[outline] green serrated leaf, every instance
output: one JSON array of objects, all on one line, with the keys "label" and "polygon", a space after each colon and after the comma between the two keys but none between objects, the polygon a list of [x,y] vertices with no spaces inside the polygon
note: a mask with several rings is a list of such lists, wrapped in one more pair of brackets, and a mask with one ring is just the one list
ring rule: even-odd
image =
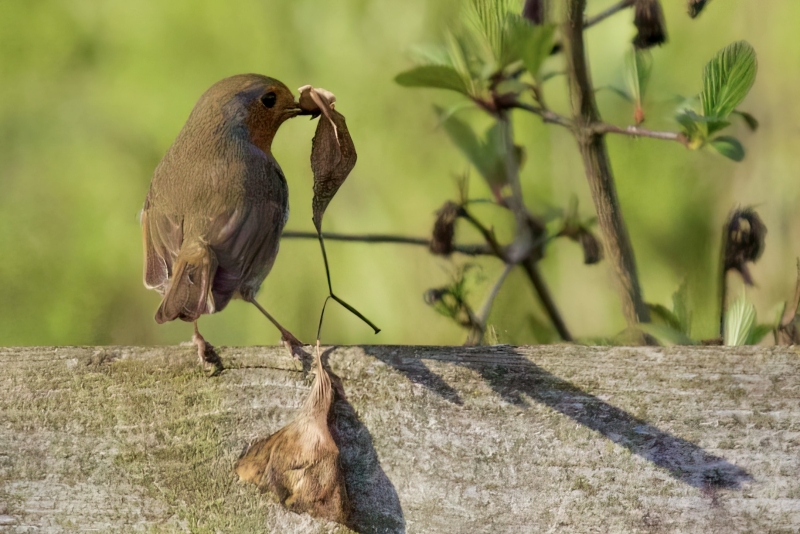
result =
[{"label": "green serrated leaf", "polygon": [[769,324],[758,324],[753,327],[749,333],[746,341],[746,345],[757,345],[763,340],[765,336],[772,332],[775,328],[775,325]]},{"label": "green serrated leaf", "polygon": [[[451,140],[470,162],[493,190],[501,189],[507,182],[504,151],[499,123],[495,123],[486,133],[484,139],[480,139],[470,125],[454,116],[451,116],[440,122]],[[437,112],[441,118],[446,111],[436,106]]]},{"label": "green serrated leaf", "polygon": [[724,344],[728,346],[742,346],[746,344],[756,320],[756,310],[754,305],[747,300],[744,294],[738,298],[734,302],[728,309],[725,314],[724,329]]},{"label": "green serrated leaf", "polygon": [[715,148],[719,153],[732,160],[738,162],[742,161],[746,155],[743,147],[739,141],[735,138],[730,136],[719,136],[719,137],[712,139],[709,144]]},{"label": "green serrated leaf", "polygon": [[437,127],[442,126],[444,122],[457,113],[466,109],[476,109],[474,102],[468,100],[466,101],[462,100],[447,108],[441,108],[437,106],[434,106],[438,116],[438,120]]},{"label": "green serrated leaf", "polygon": [[656,304],[648,303],[646,304],[650,311],[652,316],[655,316],[665,323],[665,325],[676,331],[683,333],[683,330],[679,318],[671,311],[661,304]]},{"label": "green serrated leaf", "polygon": [[656,339],[662,346],[681,345],[694,345],[697,343],[681,332],[668,326],[650,323],[643,323],[638,326],[644,333],[649,335]]},{"label": "green serrated leaf", "polygon": [[759,123],[755,117],[749,113],[737,110],[733,110],[733,114],[737,115],[743,119],[751,131],[755,131],[759,128]]},{"label": "green serrated leaf", "polygon": [[440,65],[426,65],[413,68],[396,76],[395,81],[399,84],[406,87],[418,87],[447,89],[469,96],[468,88],[463,79],[456,70],[452,67]]},{"label": "green serrated leaf", "polygon": [[525,19],[524,21],[528,26],[528,33],[526,37],[519,42],[520,50],[520,56],[527,71],[540,83],[553,76],[553,73],[542,76],[540,71],[544,62],[550,55],[552,49],[555,30],[555,25],[542,25],[534,26],[529,24]]},{"label": "green serrated leaf", "polygon": [[447,117],[442,120],[447,111],[435,105],[435,107],[441,123],[450,139],[456,146],[476,168],[482,176],[488,171],[485,164],[484,150],[481,142],[470,125],[454,116]]},{"label": "green serrated leaf", "polygon": [[[506,167],[505,148],[502,123],[496,122],[486,131],[484,145],[484,159],[487,170],[483,177],[487,180],[488,185],[494,189],[501,187],[508,183],[508,179]],[[515,154],[517,158],[521,157],[521,153]],[[519,158],[516,163],[519,164]]]},{"label": "green serrated leaf", "polygon": [[719,131],[725,128],[730,125],[730,122],[716,117],[706,117],[705,124],[705,130],[708,137]]},{"label": "green serrated leaf", "polygon": [[448,50],[444,46],[438,45],[415,45],[410,52],[415,63],[419,65],[424,65],[453,66],[450,57]]},{"label": "green serrated leaf", "polygon": [[717,116],[722,119],[728,117],[747,95],[755,80],[757,69],[757,61],[755,51],[750,44],[745,41],[739,41],[729,45],[717,53],[704,68],[703,77],[703,90],[701,94],[701,100],[704,116]]}]

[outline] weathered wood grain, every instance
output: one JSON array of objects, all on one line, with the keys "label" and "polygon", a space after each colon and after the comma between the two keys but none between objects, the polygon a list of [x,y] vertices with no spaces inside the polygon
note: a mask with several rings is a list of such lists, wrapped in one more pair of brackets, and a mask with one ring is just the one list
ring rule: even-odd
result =
[{"label": "weathered wood grain", "polygon": [[[599,348],[559,345],[539,347],[339,347],[330,354],[331,367],[343,380],[349,403],[336,406],[340,444],[359,532],[800,532],[800,356],[794,348]],[[247,442],[280,429],[302,403],[310,384],[301,364],[276,347],[227,348],[219,351],[228,368],[220,377],[206,378],[196,364],[194,350],[187,347],[29,347],[0,349],[0,532],[346,532],[344,528],[287,512],[251,487],[237,483],[231,468]]]}]

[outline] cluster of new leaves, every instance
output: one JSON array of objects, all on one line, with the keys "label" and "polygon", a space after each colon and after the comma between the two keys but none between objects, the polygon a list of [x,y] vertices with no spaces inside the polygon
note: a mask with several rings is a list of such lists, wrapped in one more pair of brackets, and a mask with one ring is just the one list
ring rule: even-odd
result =
[{"label": "cluster of new leaves", "polygon": [[654,338],[662,345],[695,345],[703,343],[723,344],[729,346],[757,345],[763,340],[765,336],[777,328],[779,317],[772,323],[758,323],[755,306],[742,293],[725,312],[723,338],[704,342],[696,340],[691,337],[691,316],[687,306],[687,286],[685,282],[673,296],[673,306],[671,310],[661,304],[648,304],[654,323],[639,325],[643,331]]},{"label": "cluster of new leaves", "polygon": [[539,78],[542,64],[551,52],[555,27],[551,25],[534,25],[520,15],[512,11],[512,2],[508,0],[472,0],[463,17],[461,25],[447,32],[445,45],[420,51],[421,64],[396,76],[396,83],[408,87],[426,87],[452,90],[483,104],[492,106],[492,92],[503,94],[518,94],[524,87],[516,81],[520,73],[526,71],[535,79]]},{"label": "cluster of new leaves", "polygon": [[440,314],[453,320],[461,326],[472,329],[480,323],[468,302],[468,286],[475,277],[473,272],[477,265],[467,264],[456,270],[453,274],[451,283],[446,286],[430,289],[424,295],[425,302]]},{"label": "cluster of new leaves", "polygon": [[716,134],[730,124],[730,117],[735,114],[741,116],[751,129],[757,129],[758,123],[752,116],[736,109],[746,96],[754,83],[757,70],[756,53],[750,44],[745,41],[739,41],[729,45],[717,53],[704,68],[703,77],[703,89],[699,96],[701,111],[686,108],[680,111],[676,118],[683,128],[690,147],[696,149],[709,144],[723,155],[735,161],[741,161],[745,154],[741,144],[735,137]]},{"label": "cluster of new leaves", "polygon": [[[727,220],[723,230],[722,254],[720,268],[723,287],[723,297],[727,292],[725,288],[727,274],[732,271],[738,272],[746,285],[754,285],[749,269],[749,264],[757,262],[763,253],[767,229],[760,217],[752,208],[740,208],[732,211]],[[758,344],[768,333],[788,326],[796,314],[796,309],[785,322],[779,316],[771,324],[757,324],[755,306],[748,301],[744,293],[726,310],[722,310],[722,339],[708,341],[733,346]],[[651,324],[641,325],[641,329],[663,344],[677,344],[681,345],[698,344],[690,337],[691,317],[687,305],[688,290],[685,282],[673,296],[673,307],[671,311],[661,304],[648,304],[652,316],[658,320]]]},{"label": "cluster of new leaves", "polygon": [[775,329],[780,318],[773,324],[758,324],[755,306],[742,294],[728,309],[725,314],[723,339],[725,345],[730,346],[755,345],[761,342],[764,337]]}]

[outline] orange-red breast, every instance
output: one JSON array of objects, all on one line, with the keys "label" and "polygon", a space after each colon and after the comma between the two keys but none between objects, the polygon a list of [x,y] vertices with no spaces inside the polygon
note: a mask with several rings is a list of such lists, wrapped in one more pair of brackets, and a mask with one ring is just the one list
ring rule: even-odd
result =
[{"label": "orange-red breast", "polygon": [[270,149],[273,139],[282,122],[303,112],[290,90],[278,80],[257,74],[245,74],[227,78],[215,84],[202,95],[176,139],[156,168],[142,214],[145,286],[159,292],[164,297],[155,317],[158,323],[179,319],[195,323],[194,341],[204,362],[214,364],[219,370],[219,359],[197,330],[197,320],[202,315],[221,311],[233,297],[254,303],[280,330],[283,338],[294,349],[302,345],[293,335],[277,323],[255,300],[260,285],[270,271],[278,252],[280,236],[289,214],[287,182]]}]

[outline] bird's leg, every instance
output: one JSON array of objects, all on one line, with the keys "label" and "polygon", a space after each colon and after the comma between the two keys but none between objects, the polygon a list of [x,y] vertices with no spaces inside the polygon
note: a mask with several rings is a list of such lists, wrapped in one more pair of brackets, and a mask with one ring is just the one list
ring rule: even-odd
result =
[{"label": "bird's leg", "polygon": [[194,332],[192,341],[197,348],[201,363],[206,370],[210,371],[210,376],[218,375],[224,368],[222,364],[221,359],[212,345],[205,340],[198,330],[197,321],[194,321]]},{"label": "bird's leg", "polygon": [[253,298],[246,300],[256,306],[261,313],[281,332],[282,336],[281,340],[286,344],[295,358],[300,359],[306,354],[302,351],[303,343],[299,340],[290,332],[281,325]]}]

